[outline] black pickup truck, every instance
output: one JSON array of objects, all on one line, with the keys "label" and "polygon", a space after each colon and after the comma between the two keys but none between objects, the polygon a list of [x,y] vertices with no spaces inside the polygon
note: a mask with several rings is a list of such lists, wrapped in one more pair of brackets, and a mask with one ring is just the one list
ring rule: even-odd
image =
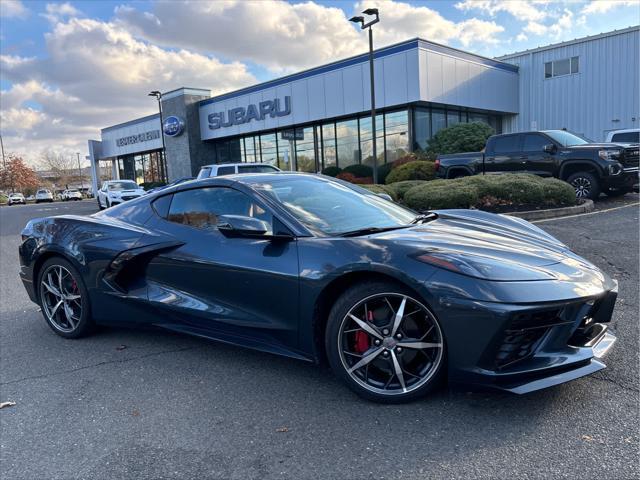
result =
[{"label": "black pickup truck", "polygon": [[577,197],[595,199],[602,192],[612,196],[623,195],[638,186],[639,155],[640,146],[636,144],[594,143],[565,130],[550,130],[496,135],[489,138],[483,152],[479,152],[445,155],[439,155],[436,160],[436,178],[453,178],[470,175],[481,174],[528,173],[562,179],[574,187]]}]

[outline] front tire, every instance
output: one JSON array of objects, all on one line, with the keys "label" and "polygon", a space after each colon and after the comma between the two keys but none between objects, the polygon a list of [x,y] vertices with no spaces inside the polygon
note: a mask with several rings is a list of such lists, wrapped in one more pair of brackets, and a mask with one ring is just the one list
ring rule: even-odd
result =
[{"label": "front tire", "polygon": [[80,274],[71,263],[60,257],[53,257],[44,262],[39,272],[37,282],[39,304],[46,322],[55,333],[65,338],[78,338],[88,335],[95,328],[91,315],[88,292]]},{"label": "front tire", "polygon": [[599,179],[594,174],[587,172],[578,172],[569,176],[566,180],[574,189],[578,199],[582,198],[594,200],[598,198],[601,192]]},{"label": "front tire", "polygon": [[444,336],[436,318],[415,293],[400,285],[390,282],[366,282],[354,286],[345,292],[336,302],[330,312],[326,328],[325,345],[327,356],[334,373],[362,398],[383,403],[400,403],[410,401],[425,395],[440,385],[444,374],[446,361]]}]

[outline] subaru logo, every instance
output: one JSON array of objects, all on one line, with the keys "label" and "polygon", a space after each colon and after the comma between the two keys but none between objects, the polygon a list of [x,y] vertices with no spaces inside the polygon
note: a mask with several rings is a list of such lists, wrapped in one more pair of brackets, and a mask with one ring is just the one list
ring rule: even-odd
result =
[{"label": "subaru logo", "polygon": [[173,137],[178,136],[183,132],[185,126],[184,121],[180,118],[176,116],[169,116],[164,120],[163,125],[163,131],[165,135]]}]

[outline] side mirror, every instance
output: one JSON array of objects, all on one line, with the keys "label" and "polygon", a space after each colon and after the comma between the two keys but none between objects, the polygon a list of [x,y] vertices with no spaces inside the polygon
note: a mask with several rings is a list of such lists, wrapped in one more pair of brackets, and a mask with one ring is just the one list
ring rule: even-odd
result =
[{"label": "side mirror", "polygon": [[548,145],[544,145],[543,150],[544,152],[549,153],[555,153],[556,149],[556,146],[553,144],[546,144]]},{"label": "side mirror", "polygon": [[236,215],[222,215],[218,217],[217,228],[222,232],[231,235],[257,237],[264,236],[269,229],[267,222],[251,217]]},{"label": "side mirror", "polygon": [[386,200],[393,202],[393,198],[389,195],[385,193],[376,193],[377,196]]}]

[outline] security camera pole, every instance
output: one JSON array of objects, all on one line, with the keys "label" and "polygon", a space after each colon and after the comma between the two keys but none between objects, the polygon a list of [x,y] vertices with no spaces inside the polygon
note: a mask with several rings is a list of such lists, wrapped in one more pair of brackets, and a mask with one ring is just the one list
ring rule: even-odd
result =
[{"label": "security camera pole", "polygon": [[373,180],[374,184],[378,184],[377,159],[376,117],[375,98],[374,69],[373,40],[372,25],[373,25],[379,22],[379,10],[376,8],[369,8],[362,12],[364,15],[371,16],[375,16],[375,18],[367,23],[366,24],[363,16],[354,16],[349,20],[360,25],[362,30],[368,28],[369,44],[369,56],[370,78],[371,102],[372,143],[373,165]]},{"label": "security camera pole", "polygon": [[158,107],[160,118],[160,133],[162,141],[162,152],[163,162],[166,162],[166,151],[164,135],[163,128],[163,120],[162,107],[161,103],[162,93],[156,90],[149,93],[148,96],[156,97],[158,103]]}]

